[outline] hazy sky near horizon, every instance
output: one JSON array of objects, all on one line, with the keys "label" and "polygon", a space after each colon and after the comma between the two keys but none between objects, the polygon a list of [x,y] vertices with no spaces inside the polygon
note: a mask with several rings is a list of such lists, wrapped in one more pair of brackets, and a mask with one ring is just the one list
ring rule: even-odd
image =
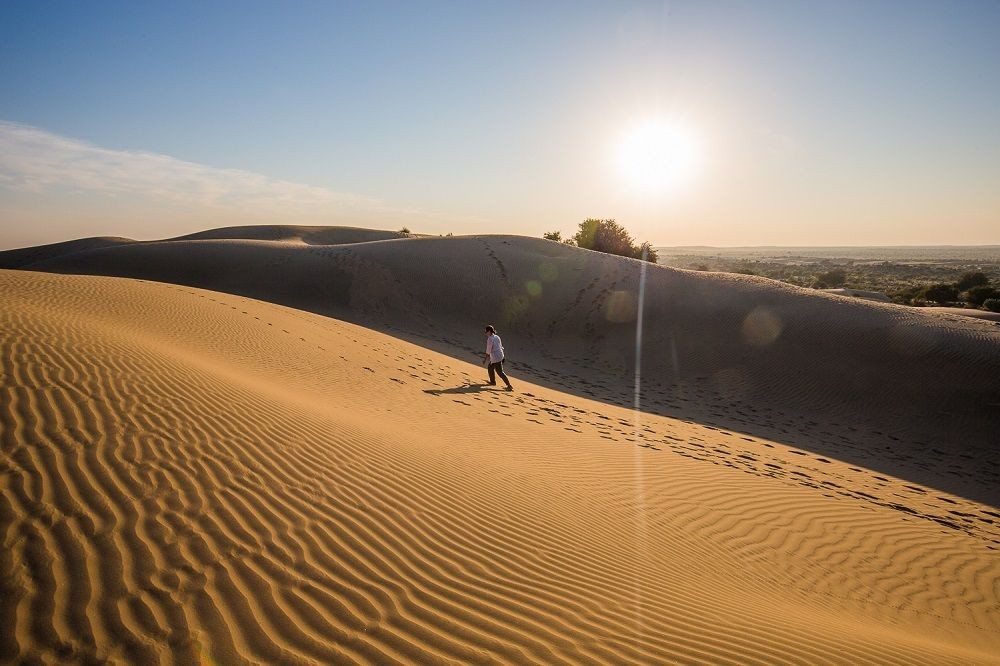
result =
[{"label": "hazy sky near horizon", "polygon": [[[350,224],[436,233],[569,233],[584,217],[612,217],[656,245],[823,245],[1000,244],[1000,2],[913,2],[387,3],[122,3],[4,2],[0,12],[0,248],[97,235],[160,238],[233,223]],[[640,191],[622,174],[620,148],[629,129],[653,120],[679,127],[696,144],[698,158],[675,186]]]}]

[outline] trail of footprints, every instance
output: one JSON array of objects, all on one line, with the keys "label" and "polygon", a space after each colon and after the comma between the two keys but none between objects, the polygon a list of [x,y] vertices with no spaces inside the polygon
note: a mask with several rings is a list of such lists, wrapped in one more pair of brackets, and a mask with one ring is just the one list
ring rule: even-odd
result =
[{"label": "trail of footprints", "polygon": [[[721,442],[710,443],[698,436],[680,437],[664,426],[655,428],[645,423],[611,418],[596,410],[584,410],[526,392],[509,393],[499,388],[484,386],[485,379],[462,371],[458,377],[436,365],[432,359],[412,355],[402,356],[352,338],[351,341],[383,356],[390,381],[404,385],[416,382],[429,397],[450,397],[455,403],[470,407],[485,403],[488,412],[508,417],[520,416],[540,426],[557,425],[565,430],[611,442],[622,442],[656,451],[668,451],[676,455],[814,489],[830,497],[837,495],[902,512],[908,517],[932,521],[946,529],[957,530],[985,541],[990,549],[1000,550],[1000,514],[958,497],[946,497],[931,490],[893,480],[858,467],[849,467],[851,477],[833,471],[828,458],[791,448],[782,449],[804,462],[800,465],[776,455],[781,449],[764,439],[726,430],[702,415],[695,419],[682,417],[698,411],[695,406],[727,404],[727,411],[709,408],[706,416],[749,426],[764,424],[782,435],[795,435],[801,442],[804,429],[821,427],[818,422],[802,417],[795,419],[765,406],[736,402],[723,403],[702,388],[693,387],[686,396],[658,387],[647,389],[643,409],[712,431],[732,440],[732,445]],[[573,376],[548,368],[510,363],[512,380],[526,376],[623,407],[632,406],[610,382]],[[947,452],[930,448],[942,458],[938,467],[951,474],[961,475],[961,466],[947,463]],[[202,292],[175,285],[167,285],[237,311],[241,310]],[[849,437],[818,429],[818,434],[836,439],[837,445],[850,449],[855,446]],[[995,463],[989,460],[985,474],[1000,479]],[[586,368],[575,360],[553,356],[553,360]],[[294,315],[312,325],[319,325],[313,315]],[[450,340],[446,341],[478,357],[479,352]],[[378,376],[378,370],[365,366],[362,371]],[[894,435],[873,431],[877,435],[896,440]],[[295,336],[299,342],[313,344],[304,337]],[[845,426],[848,431],[859,432],[852,426]],[[973,456],[959,454],[969,461]],[[351,361],[341,354],[340,360]]]},{"label": "trail of footprints", "polygon": [[[610,418],[596,411],[579,410],[529,393],[508,393],[495,389],[478,390],[466,373],[464,378],[471,400],[489,403],[488,411],[506,416],[524,415],[527,421],[540,425],[555,424],[568,431],[587,434],[587,427],[602,440],[627,443],[656,451],[667,450],[677,455],[811,488],[830,496],[838,495],[888,508],[987,540],[994,549],[1000,546],[1000,514],[960,499],[931,494],[928,490],[889,479],[856,467],[847,468],[855,474],[848,476],[820,467],[833,464],[829,459],[793,449],[786,450],[789,454],[803,458],[802,466],[768,453],[766,449],[777,449],[773,443],[708,426],[703,426],[733,440],[732,445],[721,442],[710,443],[701,437],[678,437],[669,430],[642,425],[637,431],[633,422]],[[432,395],[447,391],[442,383],[433,383],[436,388],[428,391]],[[473,403],[455,399],[458,403],[472,407]]]}]

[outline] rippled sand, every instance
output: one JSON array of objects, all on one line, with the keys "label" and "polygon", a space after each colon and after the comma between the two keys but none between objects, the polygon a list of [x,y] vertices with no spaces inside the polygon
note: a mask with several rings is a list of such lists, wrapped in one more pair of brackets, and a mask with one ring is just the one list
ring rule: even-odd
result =
[{"label": "rippled sand", "polygon": [[[884,471],[892,453],[871,452],[878,470],[847,444],[878,441],[867,416],[785,423],[745,394],[759,381],[750,361],[727,388],[708,377],[702,395],[690,377],[684,399],[703,404],[730,394],[734,402],[711,403],[719,418],[633,412],[612,402],[606,376],[582,364],[512,367],[513,394],[482,385],[485,372],[474,364],[354,324],[236,295],[130,279],[0,271],[0,342],[2,369],[0,488],[0,662],[108,660],[124,663],[399,663],[997,663],[999,651],[1000,512],[987,501],[992,476],[969,469],[983,421],[967,424],[972,454],[960,454],[963,441],[931,441],[942,461],[904,478]],[[721,320],[747,348],[776,349],[797,339],[795,313],[775,296],[756,314]],[[920,353],[942,379],[966,362],[972,388],[979,382],[970,357],[996,349],[992,331],[943,322],[922,338],[957,340],[950,355],[930,347]],[[773,391],[823,396],[799,361],[808,351],[784,348],[790,385]],[[833,412],[879,395],[866,383],[832,392]],[[899,454],[920,460],[921,446],[890,430]],[[347,298],[408,287],[383,284],[353,285]],[[875,318],[868,340],[911,339],[887,329]],[[824,341],[812,350],[823,368],[832,364]],[[494,253],[509,277],[517,273],[500,247]],[[866,358],[843,358],[863,371]],[[827,312],[821,301],[806,314]]]}]

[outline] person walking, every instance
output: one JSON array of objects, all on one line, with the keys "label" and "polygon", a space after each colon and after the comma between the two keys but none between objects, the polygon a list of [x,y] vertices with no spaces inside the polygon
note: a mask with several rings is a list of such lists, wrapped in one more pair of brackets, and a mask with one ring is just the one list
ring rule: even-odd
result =
[{"label": "person walking", "polygon": [[484,365],[488,365],[489,385],[496,385],[495,373],[499,375],[504,382],[508,391],[512,391],[513,387],[503,369],[504,355],[504,350],[501,339],[496,333],[492,325],[485,326],[486,344],[486,352],[484,358]]}]

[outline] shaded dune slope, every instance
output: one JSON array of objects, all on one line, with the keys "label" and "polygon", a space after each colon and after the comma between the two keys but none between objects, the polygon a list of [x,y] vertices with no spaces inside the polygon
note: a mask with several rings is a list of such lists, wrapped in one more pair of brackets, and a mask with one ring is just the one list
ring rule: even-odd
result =
[{"label": "shaded dune slope", "polygon": [[308,226],[295,225],[254,225],[250,226],[227,227],[203,231],[179,237],[171,240],[251,240],[297,242],[313,245],[331,245],[348,244],[410,237],[410,235],[400,232],[351,227]]},{"label": "shaded dune slope", "polygon": [[92,237],[61,242],[34,247],[22,248],[0,252],[0,268],[19,268],[43,261],[64,257],[80,251],[130,244],[136,242],[131,239],[119,237]]},{"label": "shaded dune slope", "polygon": [[[1000,332],[994,324],[944,315],[930,317],[903,307],[838,297],[749,276],[699,273],[647,266],[642,355],[644,409],[765,436],[997,504],[1000,475],[994,452],[1000,417]],[[195,286],[256,298],[418,337],[436,349],[462,358],[478,351],[480,322],[492,321],[501,328],[516,373],[575,393],[622,404],[630,403],[635,364],[636,298],[642,267],[639,262],[523,237],[495,236],[404,239],[330,245],[259,240],[308,236],[315,241],[353,238],[358,230],[312,228],[311,236],[294,227],[246,227],[205,232],[227,240],[179,240],[101,247],[20,265],[31,270],[128,276]],[[12,264],[0,253],[0,265]]]},{"label": "shaded dune slope", "polygon": [[142,241],[121,237],[95,237],[78,239],[39,246],[14,249],[0,252],[0,268],[13,269],[29,268],[33,264],[44,261],[64,259],[76,253],[90,250],[128,245],[193,240],[233,240],[301,243],[311,245],[330,245],[349,244],[392,239],[416,237],[407,233],[354,227],[341,227],[292,225],[250,225],[211,229],[160,241]]},{"label": "shaded dune slope", "polygon": [[[137,280],[0,271],[0,341],[2,372],[0,487],[0,660],[174,663],[700,663],[709,664],[840,663],[999,663],[997,514],[982,505],[789,449],[781,444],[662,416],[635,416],[626,409],[523,382],[515,395],[478,386],[475,366],[355,325],[237,296]],[[932,498],[969,517],[964,530],[943,526]]]}]

